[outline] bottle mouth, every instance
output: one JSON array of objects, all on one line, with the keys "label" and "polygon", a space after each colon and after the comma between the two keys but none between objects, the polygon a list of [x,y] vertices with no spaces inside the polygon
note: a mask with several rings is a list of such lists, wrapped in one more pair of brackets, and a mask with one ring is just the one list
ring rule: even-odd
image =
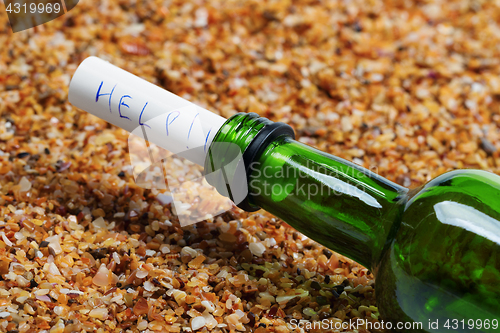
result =
[{"label": "bottle mouth", "polygon": [[239,208],[249,212],[258,211],[260,207],[253,205],[250,199],[251,195],[248,191],[248,185],[252,165],[260,156],[271,142],[282,136],[288,136],[295,140],[295,133],[289,125],[279,122],[273,122],[255,113],[238,113],[229,118],[219,130],[209,148],[205,162],[205,176],[209,184],[215,187],[220,194],[230,198]]}]

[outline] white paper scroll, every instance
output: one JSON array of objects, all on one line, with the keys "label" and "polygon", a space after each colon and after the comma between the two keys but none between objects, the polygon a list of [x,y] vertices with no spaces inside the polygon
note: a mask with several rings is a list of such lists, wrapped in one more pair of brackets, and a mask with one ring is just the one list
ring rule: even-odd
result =
[{"label": "white paper scroll", "polygon": [[200,165],[204,164],[206,153],[214,137],[225,121],[225,119],[182,98],[96,57],[89,57],[83,61],[72,78],[69,89],[69,100],[73,105],[157,145]]}]

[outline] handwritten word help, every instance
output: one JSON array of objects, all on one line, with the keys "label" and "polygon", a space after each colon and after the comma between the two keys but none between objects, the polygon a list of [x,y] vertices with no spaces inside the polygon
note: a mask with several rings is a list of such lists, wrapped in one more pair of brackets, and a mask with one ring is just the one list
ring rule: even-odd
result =
[{"label": "handwritten word help", "polygon": [[193,162],[203,165],[207,151],[213,139],[224,123],[225,119],[203,108],[138,77],[96,57],[89,57],[83,61],[76,71],[70,84],[69,99],[72,104],[145,140],[166,149],[175,154],[181,154]]}]

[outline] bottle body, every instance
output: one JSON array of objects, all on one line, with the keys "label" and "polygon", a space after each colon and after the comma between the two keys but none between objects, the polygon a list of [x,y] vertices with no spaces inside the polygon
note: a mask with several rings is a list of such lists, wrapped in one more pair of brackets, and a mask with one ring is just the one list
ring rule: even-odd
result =
[{"label": "bottle body", "polygon": [[[371,269],[376,275],[376,296],[382,319],[391,321],[395,325],[399,322],[414,323],[413,329],[403,331],[428,332],[482,332],[487,332],[500,325],[500,177],[486,171],[468,170],[453,171],[439,177],[418,189],[410,191],[352,163],[325,153],[298,142],[287,136],[281,136],[268,143],[247,167],[249,202],[274,214],[305,235]],[[247,130],[265,127],[252,115],[237,115],[227,121],[223,128],[226,134],[244,124],[245,133],[240,133],[241,140],[218,134],[213,141],[235,142],[244,151],[257,131]]]},{"label": "bottle body", "polygon": [[453,331],[458,332],[492,332],[500,327],[500,177],[489,172],[476,170],[457,170],[439,176],[413,193],[412,197],[407,202],[397,231],[380,261],[376,277],[376,287],[378,306],[382,316],[393,321],[410,321],[424,324],[420,331],[437,332]]}]

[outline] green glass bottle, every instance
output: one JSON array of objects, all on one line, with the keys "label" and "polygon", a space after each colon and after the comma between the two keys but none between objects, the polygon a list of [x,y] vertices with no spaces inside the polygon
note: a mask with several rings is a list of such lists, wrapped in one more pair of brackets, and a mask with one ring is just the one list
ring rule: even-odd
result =
[{"label": "green glass bottle", "polygon": [[223,168],[225,184],[207,176],[208,180],[222,192],[227,192],[227,183],[241,181],[230,161],[236,155],[217,147],[221,143],[230,143],[241,151],[247,179],[248,195],[238,206],[248,211],[262,208],[282,219],[307,236],[371,269],[376,277],[376,292],[379,311],[383,319],[392,323],[413,323],[412,329],[402,331],[435,332],[491,332],[499,330],[500,312],[500,177],[492,173],[478,170],[458,170],[446,173],[418,188],[409,190],[359,166],[296,141],[290,127],[281,123],[274,123],[255,114],[236,114],[228,120],[219,131],[210,148],[205,164],[206,173]]}]

